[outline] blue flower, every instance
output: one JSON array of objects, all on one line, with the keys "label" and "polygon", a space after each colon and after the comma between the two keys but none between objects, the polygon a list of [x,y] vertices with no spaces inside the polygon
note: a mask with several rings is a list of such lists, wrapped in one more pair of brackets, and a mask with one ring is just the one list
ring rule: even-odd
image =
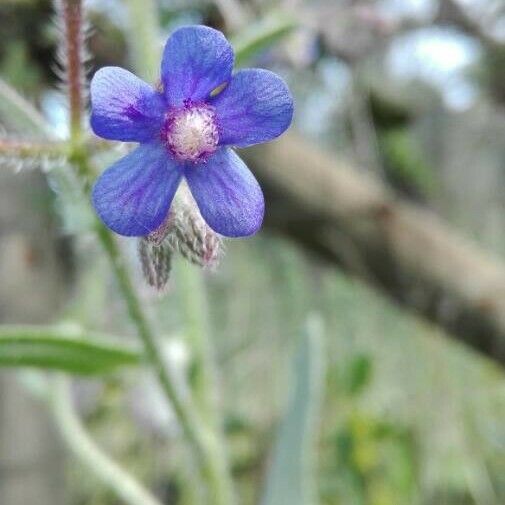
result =
[{"label": "blue flower", "polygon": [[224,236],[235,237],[252,235],[260,228],[264,214],[264,199],[260,186],[250,171],[230,146],[245,147],[271,140],[282,134],[292,122],[293,101],[285,82],[273,72],[260,69],[245,69],[232,74],[234,56],[232,48],[221,32],[204,26],[188,26],[177,29],[167,41],[161,64],[162,91],[153,88],[126,70],[116,67],[105,67],[96,72],[91,83],[91,125],[94,132],[105,139],[138,142],[138,147],[104,171],[95,183],[92,193],[93,204],[102,221],[113,231],[126,236],[145,236],[159,227],[165,219],[180,182],[185,179],[204,219],[214,231]]}]

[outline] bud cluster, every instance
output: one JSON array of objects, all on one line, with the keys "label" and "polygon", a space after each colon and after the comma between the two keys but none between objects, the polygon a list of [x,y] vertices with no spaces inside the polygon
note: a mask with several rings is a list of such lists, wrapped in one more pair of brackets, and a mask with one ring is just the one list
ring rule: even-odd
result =
[{"label": "bud cluster", "polygon": [[139,256],[144,277],[149,285],[159,290],[163,290],[169,279],[173,255],[178,253],[195,265],[202,267],[214,267],[218,262],[222,254],[223,246],[222,238],[211,229],[202,218],[193,200],[186,195],[181,195],[173,205],[165,221],[154,231],[139,240]]}]

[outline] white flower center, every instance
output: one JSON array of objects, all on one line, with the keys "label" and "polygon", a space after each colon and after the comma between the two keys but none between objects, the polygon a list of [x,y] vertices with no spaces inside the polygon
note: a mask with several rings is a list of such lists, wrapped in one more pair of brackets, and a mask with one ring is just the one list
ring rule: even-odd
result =
[{"label": "white flower center", "polygon": [[165,121],[164,136],[165,136],[167,145],[174,156],[181,160],[196,162],[203,161],[216,150],[219,139],[218,130],[215,119],[214,109],[206,105],[188,105],[183,108],[174,110],[169,113]]}]

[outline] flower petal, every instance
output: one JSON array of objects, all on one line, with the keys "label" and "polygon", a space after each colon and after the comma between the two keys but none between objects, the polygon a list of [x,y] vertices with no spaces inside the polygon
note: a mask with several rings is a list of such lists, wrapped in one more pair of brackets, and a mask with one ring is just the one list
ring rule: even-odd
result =
[{"label": "flower petal", "polygon": [[228,237],[237,237],[253,235],[261,226],[264,214],[264,199],[260,186],[253,175],[244,163],[231,149],[224,148],[217,151],[206,163],[194,164],[187,164],[185,170],[185,176],[191,191],[196,201],[203,218],[214,231]]},{"label": "flower petal", "polygon": [[205,26],[187,26],[178,29],[170,36],[165,47],[161,67],[161,73],[167,101],[173,106],[181,106],[185,100],[200,101],[206,99],[215,88],[228,81],[231,77],[234,59],[233,51],[229,43],[221,32]]},{"label": "flower petal", "polygon": [[146,83],[127,70],[117,67],[104,67],[96,72],[91,82],[91,97],[92,111],[90,123],[93,130],[98,136],[112,140],[146,142],[156,137],[160,131],[166,107],[163,96]]},{"label": "flower petal", "polygon": [[278,76],[272,72],[262,69],[245,69],[236,73],[226,88],[214,98],[208,102],[215,107],[219,124],[220,138],[220,145],[233,145],[239,147],[244,147],[272,140],[282,134],[290,125],[293,114],[293,99],[285,82]]},{"label": "flower petal", "polygon": [[129,236],[144,236],[154,230],[162,223],[168,212],[171,203],[179,184],[182,174],[180,167],[168,156],[164,147],[160,144],[141,144],[140,146],[105,170],[95,183],[92,193],[92,201],[98,215],[107,226],[118,234]]}]

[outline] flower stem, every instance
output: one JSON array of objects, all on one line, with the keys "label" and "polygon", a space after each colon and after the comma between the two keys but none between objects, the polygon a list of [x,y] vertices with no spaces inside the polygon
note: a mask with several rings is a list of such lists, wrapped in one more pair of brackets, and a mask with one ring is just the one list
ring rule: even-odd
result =
[{"label": "flower stem", "polygon": [[[162,353],[150,323],[145,314],[117,244],[109,230],[97,219],[95,225],[95,231],[108,257],[131,319],[143,344],[146,356],[157,376],[162,389],[176,414],[185,436],[192,447],[195,459],[208,486],[210,505],[229,505],[231,501],[231,488],[229,475],[219,438],[213,421],[209,428],[200,418],[192,400],[183,398],[174,384],[162,358]],[[88,195],[94,174],[86,147],[82,143],[81,121],[82,93],[81,79],[83,46],[82,31],[82,13],[80,0],[63,0],[63,18],[66,41],[66,64],[69,86],[69,100],[71,112],[71,151],[70,158],[84,187],[85,191]],[[150,72],[156,72],[159,56],[157,49],[158,32],[157,13],[153,0],[130,0],[129,4],[131,19],[135,24],[134,51],[136,62],[143,76],[151,77]],[[200,333],[195,333],[197,341]]]},{"label": "flower stem", "polygon": [[[219,439],[213,430],[208,428],[200,419],[191,399],[182,399],[168,372],[162,358],[162,353],[151,326],[144,312],[119,249],[112,235],[101,223],[97,221],[95,227],[96,232],[101,243],[110,260],[122,295],[125,301],[130,318],[134,324],[143,343],[146,356],[153,368],[164,393],[175,412],[185,435],[192,447],[195,459],[208,486],[210,504],[219,505],[227,505],[231,503],[231,490],[226,461],[223,455]],[[87,173],[86,167],[81,167],[80,171],[81,175]]]},{"label": "flower stem", "polygon": [[133,56],[133,62],[134,66],[141,77],[146,80],[152,82],[158,77],[158,71],[160,63],[161,50],[157,12],[157,8],[154,0],[129,0],[127,3],[129,13],[130,31],[133,35],[131,39],[131,49]]},{"label": "flower stem", "polygon": [[196,396],[196,400],[203,415],[210,420],[216,429],[220,429],[216,405],[216,379],[211,346],[206,336],[208,332],[208,323],[206,319],[207,309],[205,287],[201,273],[187,261],[177,262],[176,273],[178,284],[178,290],[180,294],[181,309],[184,319],[184,334],[193,353],[193,358],[191,378],[191,386]]},{"label": "flower stem", "polygon": [[82,132],[82,124],[84,101],[84,74],[85,70],[84,59],[84,24],[82,0],[58,0],[59,17],[62,24],[61,45],[59,53],[61,58],[66,82],[70,116],[70,132],[72,143],[79,143]]},{"label": "flower stem", "polygon": [[[221,448],[220,441],[214,430],[208,428],[200,419],[191,399],[182,399],[180,393],[174,384],[162,358],[162,353],[149,320],[145,314],[120,251],[111,232],[96,218],[94,229],[109,259],[122,296],[126,303],[128,314],[143,344],[146,357],[155,371],[165,396],[174,410],[185,435],[192,448],[195,460],[199,466],[202,476],[207,483],[209,495],[209,503],[215,505],[229,505],[231,501],[231,489],[226,462]],[[87,192],[94,172],[89,162],[85,151],[77,151],[71,159],[76,166],[77,172]]]},{"label": "flower stem", "polygon": [[76,457],[114,492],[122,500],[129,505],[162,505],[159,501],[153,496],[127,472],[101,450],[91,438],[84,427],[73,407],[68,382],[62,375],[54,376],[49,398],[50,404],[56,421],[64,440]]},{"label": "flower stem", "polygon": [[43,156],[58,157],[64,157],[67,153],[67,148],[65,142],[44,142],[28,141],[5,138],[0,138],[0,155],[12,157],[20,159],[35,158]]},{"label": "flower stem", "polygon": [[217,404],[216,394],[217,390],[217,384],[214,357],[208,336],[207,307],[205,287],[201,272],[188,262],[178,262],[177,274],[180,284],[178,284],[181,300],[181,308],[185,321],[185,336],[193,353],[191,384],[199,412],[212,428],[219,446],[219,461],[215,463],[220,467],[222,485],[225,489],[227,498],[225,503],[233,503],[233,485],[231,476],[229,471],[227,453],[224,440],[222,421]]}]

